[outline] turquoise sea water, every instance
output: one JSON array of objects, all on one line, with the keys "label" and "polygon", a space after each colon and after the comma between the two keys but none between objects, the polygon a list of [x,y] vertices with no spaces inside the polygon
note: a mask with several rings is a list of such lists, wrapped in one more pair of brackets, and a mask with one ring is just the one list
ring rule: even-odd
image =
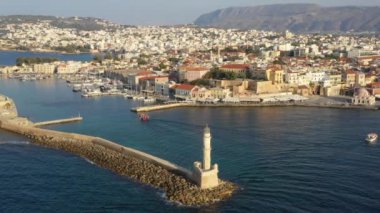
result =
[{"label": "turquoise sea water", "polygon": [[213,212],[378,212],[380,208],[380,144],[369,145],[364,142],[366,134],[373,131],[379,132],[380,113],[376,111],[286,107],[254,108],[182,108],[149,113],[152,119],[147,123],[141,123],[129,109],[139,104],[121,97],[105,97],[94,99],[81,98],[79,94],[72,92],[63,81],[53,80],[34,82],[24,82],[2,79],[0,83],[0,92],[13,98],[18,106],[19,114],[29,117],[32,121],[41,121],[69,117],[80,113],[84,118],[84,122],[48,127],[54,129],[89,134],[106,138],[121,144],[145,151],[189,168],[193,161],[201,159],[202,129],[207,122],[212,130],[212,160],[219,164],[221,178],[237,183],[242,188],[231,199],[208,207],[196,208],[182,207],[165,201],[160,191],[142,185],[98,167],[79,157],[61,151],[42,148],[29,143],[22,137],[6,132],[0,131],[0,212]]},{"label": "turquoise sea water", "polygon": [[29,52],[9,51],[0,51],[0,66],[11,66],[16,64],[16,59],[19,57],[52,57],[60,59],[62,61],[91,61],[93,57],[91,54],[84,53],[82,54],[69,54],[51,53],[47,53]]}]

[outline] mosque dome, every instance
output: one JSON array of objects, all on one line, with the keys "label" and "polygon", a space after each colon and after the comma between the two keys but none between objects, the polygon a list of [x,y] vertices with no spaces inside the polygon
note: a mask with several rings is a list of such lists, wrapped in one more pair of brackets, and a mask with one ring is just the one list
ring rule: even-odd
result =
[{"label": "mosque dome", "polygon": [[370,95],[368,91],[364,88],[360,88],[355,92],[355,96],[362,97],[369,97]]}]

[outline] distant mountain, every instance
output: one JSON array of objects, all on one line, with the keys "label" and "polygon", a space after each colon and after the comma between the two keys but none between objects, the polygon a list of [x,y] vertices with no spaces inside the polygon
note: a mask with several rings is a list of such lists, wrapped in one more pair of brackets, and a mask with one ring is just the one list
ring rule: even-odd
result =
[{"label": "distant mountain", "polygon": [[85,17],[62,17],[46,16],[24,15],[12,15],[10,16],[0,16],[0,26],[3,26],[7,24],[35,23],[42,22],[49,22],[53,26],[60,28],[75,28],[73,29],[92,31],[97,30],[101,30],[115,26],[111,22],[101,19],[97,18]]},{"label": "distant mountain", "polygon": [[313,4],[279,4],[275,5],[269,5],[250,7],[233,7],[219,10],[206,14],[200,16],[195,22],[196,25],[205,26],[226,28],[253,29],[273,31],[281,31],[288,30],[296,32],[328,32],[351,31],[361,32],[366,31],[380,31],[380,7],[358,7],[354,6],[334,7],[323,7]]}]

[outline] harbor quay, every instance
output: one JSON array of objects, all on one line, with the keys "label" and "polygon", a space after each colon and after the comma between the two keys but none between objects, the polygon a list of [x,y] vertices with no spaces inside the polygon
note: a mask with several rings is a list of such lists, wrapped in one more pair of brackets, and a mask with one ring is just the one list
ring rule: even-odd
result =
[{"label": "harbor quay", "polygon": [[211,165],[211,136],[210,129],[206,126],[204,133],[203,162],[195,162],[193,170],[189,170],[168,161],[132,148],[126,147],[110,141],[97,137],[85,135],[38,128],[32,122],[25,118],[17,116],[17,110],[13,101],[7,97],[1,96],[0,105],[0,129],[6,130],[12,132],[22,135],[30,139],[33,143],[41,146],[65,151],[82,157],[91,161],[95,164],[118,174],[129,178],[140,183],[145,184],[163,191],[167,200],[189,206],[201,206],[210,204],[227,199],[239,188],[231,182],[220,180],[218,177],[218,164]]},{"label": "harbor quay", "polygon": [[184,102],[182,103],[158,104],[146,106],[136,107],[131,109],[132,112],[148,112],[153,111],[170,109],[182,107],[311,107],[324,108],[347,109],[356,109],[373,110],[377,110],[380,108],[377,106],[353,105],[349,105],[342,103],[335,104],[329,103],[318,103],[304,102],[282,103],[188,103]]}]

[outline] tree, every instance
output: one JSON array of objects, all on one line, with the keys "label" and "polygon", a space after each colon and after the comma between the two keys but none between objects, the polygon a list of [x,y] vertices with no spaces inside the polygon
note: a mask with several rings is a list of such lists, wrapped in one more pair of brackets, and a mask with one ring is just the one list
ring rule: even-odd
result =
[{"label": "tree", "polygon": [[238,73],[237,76],[237,78],[240,78],[245,79],[246,77],[246,73]]},{"label": "tree", "polygon": [[252,79],[253,75],[251,70],[247,69],[245,72],[245,77],[248,79]]},{"label": "tree", "polygon": [[[221,79],[234,80],[239,77],[237,73],[229,71],[223,71],[216,67],[214,67],[202,78],[207,79]],[[243,75],[245,75],[244,72]]]},{"label": "tree", "polygon": [[113,56],[111,52],[107,52],[105,56],[104,55],[104,59],[111,60],[113,59]]},{"label": "tree", "polygon": [[224,72],[225,76],[226,79],[231,80],[235,80],[238,76],[235,72]]},{"label": "tree", "polygon": [[103,63],[102,62],[104,59],[103,55],[99,54],[96,54],[93,59],[95,61],[99,63]]},{"label": "tree", "polygon": [[171,63],[177,64],[180,60],[180,59],[172,57],[168,59]]},{"label": "tree", "polygon": [[50,57],[18,57],[16,60],[16,65],[18,66],[22,66],[24,64],[29,65],[45,63],[49,63],[54,62],[59,60],[58,58]]},{"label": "tree", "polygon": [[184,79],[180,81],[181,84],[185,84],[189,83],[187,79]]},{"label": "tree", "polygon": [[190,82],[190,84],[194,85],[209,86],[210,86],[210,82],[209,79],[205,79],[203,78],[201,79],[197,79],[193,81]]},{"label": "tree", "polygon": [[147,61],[145,60],[146,59],[140,58],[137,60],[139,66],[140,65],[146,65],[147,63]]},{"label": "tree", "polygon": [[273,61],[273,64],[284,65],[285,63],[281,60],[277,60]]},{"label": "tree", "polygon": [[159,69],[162,70],[163,70],[167,68],[167,64],[166,66],[165,64],[161,62],[159,65]]}]

